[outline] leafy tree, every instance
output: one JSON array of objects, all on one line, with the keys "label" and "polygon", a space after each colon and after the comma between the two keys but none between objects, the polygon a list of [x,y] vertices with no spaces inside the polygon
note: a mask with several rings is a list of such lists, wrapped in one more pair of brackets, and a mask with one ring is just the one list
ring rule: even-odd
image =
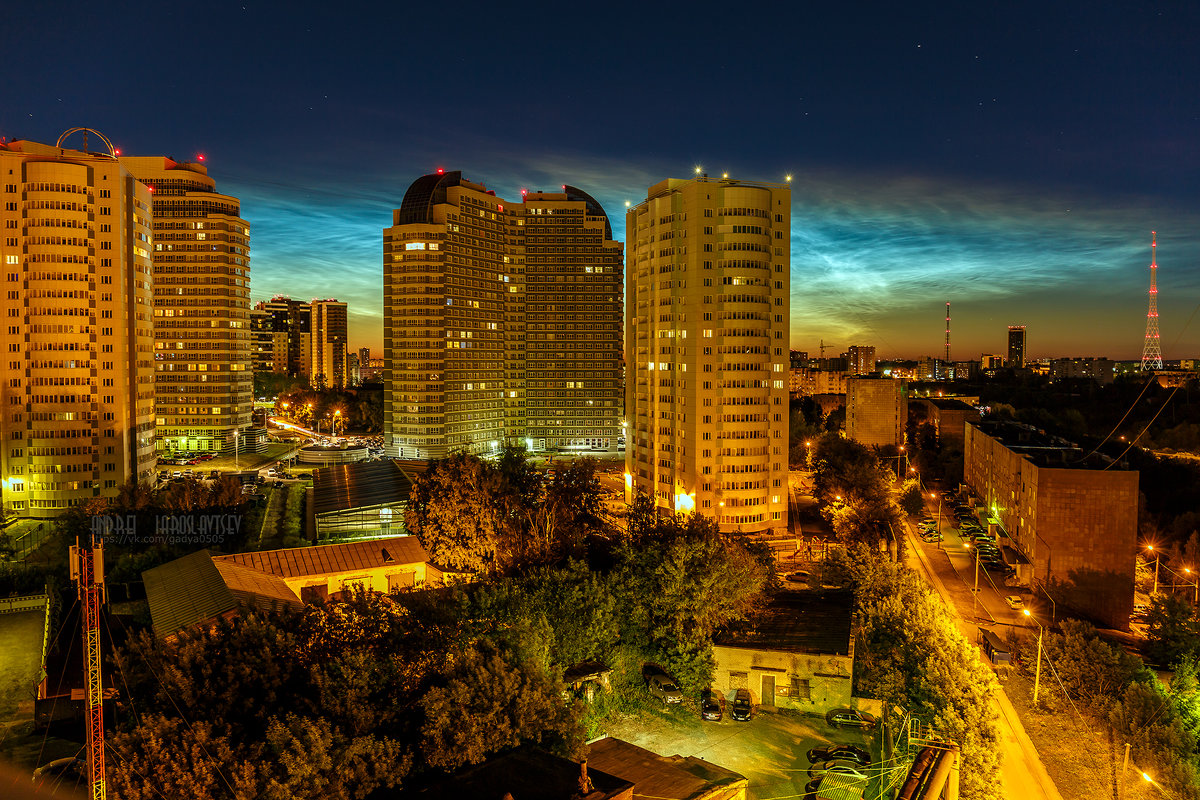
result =
[{"label": "leafy tree", "polygon": [[267,731],[267,745],[273,757],[268,763],[272,773],[263,796],[269,800],[289,800],[296,798],[343,800],[360,800],[369,796],[380,786],[395,787],[408,772],[412,761],[399,742],[367,734],[348,738],[331,726],[327,720],[306,718],[289,713],[284,720],[274,719]]},{"label": "leafy tree", "polygon": [[425,715],[421,748],[426,763],[435,768],[451,771],[464,764],[480,763],[493,753],[526,743],[534,743],[566,757],[578,757],[583,748],[583,731],[579,721],[580,708],[563,701],[562,686],[531,662],[513,664],[492,644],[482,641],[452,655],[442,683],[429,690],[420,702]]},{"label": "leafy tree", "polygon": [[1095,628],[1086,622],[1068,619],[1061,622],[1062,634],[1049,634],[1044,641],[1045,654],[1050,658],[1069,695],[1088,701],[1095,701],[1120,693],[1126,685],[1138,677],[1143,669],[1140,659],[1108,644],[1100,638]]},{"label": "leafy tree", "polygon": [[496,500],[500,495],[502,479],[498,471],[477,457],[461,453],[430,462],[427,470],[414,480],[405,514],[406,529],[418,538],[435,563],[453,568],[485,573],[498,570],[497,551],[501,544],[504,511],[498,511]]},{"label": "leafy tree", "polygon": [[915,515],[921,513],[924,509],[924,499],[919,480],[907,480],[900,489],[898,502],[901,509],[906,515]]},{"label": "leafy tree", "polygon": [[1195,654],[1200,627],[1190,604],[1184,600],[1172,595],[1159,594],[1154,596],[1147,614],[1148,640],[1145,650],[1147,656],[1153,664],[1168,665],[1178,662],[1186,656]]},{"label": "leafy tree", "polygon": [[612,584],[624,611],[621,627],[623,639],[661,661],[686,688],[700,688],[710,683],[712,669],[711,640],[714,632],[729,621],[743,618],[756,606],[773,570],[769,556],[748,546],[742,538],[720,533],[714,521],[700,514],[662,518],[651,533],[640,541],[626,542],[618,551],[618,565]]}]

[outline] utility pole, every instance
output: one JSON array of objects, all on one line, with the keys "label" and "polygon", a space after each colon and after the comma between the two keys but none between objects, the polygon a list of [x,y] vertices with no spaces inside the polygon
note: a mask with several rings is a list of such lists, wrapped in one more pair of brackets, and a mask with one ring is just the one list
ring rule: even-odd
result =
[{"label": "utility pole", "polygon": [[101,676],[100,629],[100,612],[104,599],[104,566],[101,527],[106,518],[92,516],[90,540],[86,547],[75,545],[70,548],[70,562],[71,578],[76,582],[83,616],[81,625],[85,658],[85,689],[89,783],[89,797],[93,800],[105,800],[106,791],[104,751],[103,693]]}]

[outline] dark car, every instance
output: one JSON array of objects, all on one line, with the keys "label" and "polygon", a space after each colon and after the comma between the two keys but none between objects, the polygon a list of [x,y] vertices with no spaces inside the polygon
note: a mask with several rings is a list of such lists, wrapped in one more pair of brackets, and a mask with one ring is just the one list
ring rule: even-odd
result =
[{"label": "dark car", "polygon": [[869,766],[871,762],[871,757],[865,749],[853,745],[843,744],[835,745],[831,744],[810,749],[807,754],[808,760],[812,763],[837,759],[842,760],[854,761],[863,766]]},{"label": "dark car", "polygon": [[855,709],[839,708],[827,712],[826,717],[828,723],[835,727],[856,727],[866,729],[874,728],[876,721],[872,715]]},{"label": "dark car", "polygon": [[744,688],[737,689],[731,710],[731,717],[737,721],[748,721],[751,719],[752,707],[752,703],[750,694],[748,690]]},{"label": "dark car", "polygon": [[722,719],[722,709],[720,697],[709,691],[704,693],[701,699],[701,715],[702,719],[712,721],[718,721]]}]

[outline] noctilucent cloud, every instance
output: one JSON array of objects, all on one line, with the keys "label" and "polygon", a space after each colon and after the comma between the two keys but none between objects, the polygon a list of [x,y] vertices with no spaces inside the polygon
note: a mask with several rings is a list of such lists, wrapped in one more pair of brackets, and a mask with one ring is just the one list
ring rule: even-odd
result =
[{"label": "noctilucent cloud", "polygon": [[238,196],[251,227],[253,296],[336,297],[351,304],[351,345],[382,353],[382,234],[411,181],[439,167],[458,170],[508,198],[570,182],[599,199],[623,241],[625,204],[665,177],[690,177],[695,166],[749,180],[792,181],[792,347],[815,353],[822,339],[833,354],[853,344],[874,344],[881,358],[942,355],[945,301],[952,302],[953,358],[1005,352],[1007,324],[1027,325],[1029,356],[1140,357],[1147,304],[1151,230],[1158,231],[1160,315],[1164,358],[1200,357],[1200,92],[1200,52],[1191,40],[1200,12],[1194,4],[961,4],[932,3],[780,4],[429,4],[337,9],[307,1],[280,5],[243,0],[150,7],[51,2],[12,9],[0,38],[7,59],[0,136],[50,142],[77,124],[101,130],[129,154],[163,154],[190,161],[202,152],[219,189]]}]

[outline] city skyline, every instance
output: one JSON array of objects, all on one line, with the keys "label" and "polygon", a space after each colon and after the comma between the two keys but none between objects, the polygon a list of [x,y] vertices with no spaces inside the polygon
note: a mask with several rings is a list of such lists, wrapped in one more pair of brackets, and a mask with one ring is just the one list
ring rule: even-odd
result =
[{"label": "city skyline", "polygon": [[[669,177],[689,178],[698,164],[709,174],[772,182],[793,175],[791,347],[812,352],[822,339],[836,353],[856,344],[874,345],[880,359],[941,354],[945,301],[953,303],[953,354],[961,360],[1003,350],[1007,325],[1029,327],[1029,358],[1088,355],[1137,360],[1143,344],[1152,229],[1159,232],[1159,305],[1164,359],[1193,357],[1200,349],[1193,309],[1200,285],[1200,202],[1194,178],[1197,99],[1188,92],[1197,57],[1185,44],[1198,12],[1179,8],[1098,11],[1086,5],[1030,9],[896,9],[882,5],[852,20],[836,10],[771,12],[772,25],[721,17],[720,28],[732,43],[725,56],[674,63],[655,31],[681,38],[711,36],[717,20],[697,6],[693,19],[679,19],[667,9],[648,10],[634,32],[570,17],[525,18],[482,6],[453,22],[463,47],[444,60],[437,35],[390,50],[386,15],[370,28],[348,19],[327,20],[302,4],[284,20],[265,8],[237,6],[219,23],[199,6],[146,11],[142,29],[154,40],[185,21],[214,48],[213,81],[226,75],[239,86],[202,113],[171,93],[187,75],[167,69],[138,78],[161,107],[139,119],[139,99],[121,93],[118,81],[74,81],[80,69],[110,77],[129,67],[128,54],[99,46],[119,22],[79,6],[54,32],[31,16],[14,20],[12,84],[30,88],[0,109],[0,136],[49,142],[75,124],[96,127],[128,153],[165,153],[187,161],[202,153],[223,190],[240,198],[255,239],[251,300],[336,296],[350,305],[350,346],[383,349],[379,235],[412,180],[439,167],[463,170],[505,197],[573,184],[596,197],[613,220],[615,240],[626,241],[621,210],[648,186]],[[561,60],[567,32],[572,46],[562,68],[544,69],[537,58],[491,59],[491,45],[527,50],[542,43]],[[737,116],[758,103],[779,108],[775,124],[747,132]],[[431,8],[405,11],[409,29],[443,30],[450,21]],[[664,93],[638,77],[682,65],[677,86]],[[686,121],[688,134],[667,139],[638,118]],[[38,55],[62,40],[88,44],[58,53],[53,66]],[[529,79],[530,90],[517,99],[497,87]],[[628,109],[616,116],[601,98],[620,95]],[[506,120],[482,129],[473,119]],[[328,58],[307,59],[315,47]]]}]

